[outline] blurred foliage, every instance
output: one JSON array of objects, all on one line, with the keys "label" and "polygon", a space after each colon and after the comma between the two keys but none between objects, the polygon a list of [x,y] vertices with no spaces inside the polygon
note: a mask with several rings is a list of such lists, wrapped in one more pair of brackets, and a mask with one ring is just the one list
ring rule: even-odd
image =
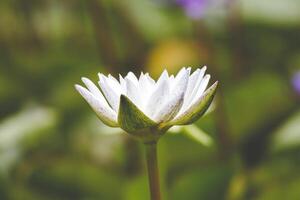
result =
[{"label": "blurred foliage", "polygon": [[99,121],[73,87],[83,75],[97,81],[97,72],[123,74],[130,70],[136,73],[147,70],[156,77],[165,68],[175,74],[182,65],[196,67],[207,65],[212,78],[220,81],[220,88],[214,104],[215,109],[197,122],[193,128],[176,129],[177,134],[168,133],[159,142],[159,161],[164,199],[226,199],[230,200],[247,199],[279,200],[299,198],[300,177],[298,172],[300,143],[299,100],[300,95],[292,88],[291,78],[300,68],[300,2],[296,0],[244,0],[240,1],[216,0],[207,8],[204,16],[197,20],[189,18],[175,0],[131,0],[127,1],[107,0],[40,0],[0,0],[0,199],[9,200],[90,199],[112,199],[136,200],[149,198],[142,146],[119,129],[107,128]]}]

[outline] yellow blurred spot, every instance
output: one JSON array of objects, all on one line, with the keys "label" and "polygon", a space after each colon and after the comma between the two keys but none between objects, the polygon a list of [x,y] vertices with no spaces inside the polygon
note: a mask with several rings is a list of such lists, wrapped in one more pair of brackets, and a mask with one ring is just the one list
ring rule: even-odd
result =
[{"label": "yellow blurred spot", "polygon": [[226,199],[229,200],[236,200],[243,199],[243,195],[244,196],[247,184],[246,178],[244,174],[242,173],[240,174],[238,174],[233,177],[230,183],[229,190]]},{"label": "yellow blurred spot", "polygon": [[207,60],[208,55],[206,50],[200,44],[195,41],[188,40],[170,39],[172,40],[163,41],[153,48],[150,52],[146,63],[147,71],[149,71],[153,77],[158,77],[163,70],[166,69],[171,73],[175,73],[182,67],[187,66],[202,67]]}]

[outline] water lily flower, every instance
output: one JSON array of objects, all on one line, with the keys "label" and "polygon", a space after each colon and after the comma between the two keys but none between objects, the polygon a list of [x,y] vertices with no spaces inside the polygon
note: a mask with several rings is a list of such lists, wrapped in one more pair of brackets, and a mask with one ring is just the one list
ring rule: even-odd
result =
[{"label": "water lily flower", "polygon": [[142,73],[138,79],[131,71],[124,78],[120,75],[118,80],[111,75],[105,76],[99,72],[99,89],[89,78],[81,78],[86,87],[75,85],[76,89],[89,104],[96,113],[100,120],[107,125],[113,127],[119,127],[129,133],[141,138],[145,141],[155,141],[172,126],[177,125],[184,125],[193,123],[203,115],[208,108],[212,101],[217,87],[217,81],[206,90],[211,75],[205,75],[206,67],[201,68],[203,69],[198,69],[191,73],[191,68],[182,68],[176,76],[168,74],[166,70],[160,76],[157,81],[153,80],[148,73]]},{"label": "water lily flower", "polygon": [[205,75],[206,67],[198,69],[191,74],[191,68],[182,68],[176,76],[167,74],[169,73],[165,70],[156,82],[147,74],[142,73],[138,79],[131,71],[124,78],[120,75],[118,80],[110,75],[106,76],[99,73],[99,88],[90,80],[86,78],[81,78],[86,87],[75,85],[77,90],[89,104],[102,122],[111,127],[119,127],[138,138],[142,139],[146,148],[147,165],[148,171],[151,200],[160,200],[159,172],[157,161],[157,141],[168,129],[175,125],[185,125],[193,123],[203,115],[211,103],[216,92],[217,82],[207,89],[210,77],[210,75]]}]

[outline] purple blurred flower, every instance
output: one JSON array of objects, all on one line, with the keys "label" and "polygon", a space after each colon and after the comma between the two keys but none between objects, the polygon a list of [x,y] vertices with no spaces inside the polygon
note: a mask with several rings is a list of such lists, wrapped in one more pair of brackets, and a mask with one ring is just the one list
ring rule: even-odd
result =
[{"label": "purple blurred flower", "polygon": [[300,95],[300,71],[296,72],[292,78],[292,83],[293,87],[298,94]]},{"label": "purple blurred flower", "polygon": [[209,0],[176,0],[179,5],[183,8],[187,16],[191,18],[192,19],[200,19],[204,16],[207,6],[208,8]]}]

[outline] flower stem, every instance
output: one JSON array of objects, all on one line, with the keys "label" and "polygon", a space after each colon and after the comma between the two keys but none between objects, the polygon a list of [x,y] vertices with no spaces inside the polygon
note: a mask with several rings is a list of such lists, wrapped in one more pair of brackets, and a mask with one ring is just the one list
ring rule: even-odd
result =
[{"label": "flower stem", "polygon": [[157,142],[153,142],[151,143],[147,143],[145,144],[146,148],[146,155],[148,172],[149,186],[150,188],[151,200],[161,200],[160,193],[159,173],[158,167],[157,156]]}]

